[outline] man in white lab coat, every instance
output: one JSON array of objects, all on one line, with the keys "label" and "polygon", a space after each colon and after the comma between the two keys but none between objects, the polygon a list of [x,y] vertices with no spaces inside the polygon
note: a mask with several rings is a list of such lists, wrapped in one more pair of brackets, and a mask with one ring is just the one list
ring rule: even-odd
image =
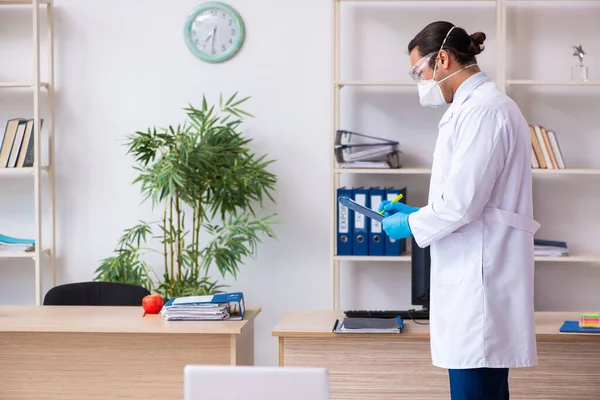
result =
[{"label": "man in white lab coat", "polygon": [[451,400],[509,400],[508,368],[536,366],[537,360],[534,315],[534,258],[533,235],[540,226],[533,218],[530,133],[528,125],[515,103],[498,89],[495,84],[478,68],[475,56],[482,51],[485,34],[480,32],[470,35],[461,28],[444,21],[430,24],[417,34],[409,44],[412,78],[417,81],[421,105],[432,107],[450,104],[438,125],[439,132],[434,152],[428,204],[421,208],[385,201],[379,207],[386,210],[383,228],[390,237],[397,239],[413,236],[419,247],[431,246],[430,324],[432,361],[434,365],[449,370]]}]

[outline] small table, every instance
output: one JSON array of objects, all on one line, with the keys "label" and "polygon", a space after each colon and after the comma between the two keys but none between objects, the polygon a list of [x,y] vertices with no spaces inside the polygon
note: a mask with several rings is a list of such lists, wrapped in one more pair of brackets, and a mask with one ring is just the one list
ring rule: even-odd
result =
[{"label": "small table", "polygon": [[142,307],[4,306],[0,306],[0,399],[21,400],[83,400],[108,399],[171,400],[183,398],[183,369],[186,364],[254,365],[254,321],[261,308],[247,308],[244,321],[166,321],[159,315],[143,315]]}]

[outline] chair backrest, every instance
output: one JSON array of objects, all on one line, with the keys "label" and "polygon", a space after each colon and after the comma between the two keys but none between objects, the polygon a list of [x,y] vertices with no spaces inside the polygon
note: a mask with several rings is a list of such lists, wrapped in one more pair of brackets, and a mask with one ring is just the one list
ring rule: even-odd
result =
[{"label": "chair backrest", "polygon": [[130,284],[111,282],[80,282],[61,285],[54,287],[47,292],[44,298],[44,305],[85,306],[141,306],[143,297],[150,294],[148,290],[140,286]]},{"label": "chair backrest", "polygon": [[330,393],[329,372],[323,368],[283,367],[235,366],[187,365],[184,368],[184,400],[211,400],[215,399],[226,400],[330,400]]}]

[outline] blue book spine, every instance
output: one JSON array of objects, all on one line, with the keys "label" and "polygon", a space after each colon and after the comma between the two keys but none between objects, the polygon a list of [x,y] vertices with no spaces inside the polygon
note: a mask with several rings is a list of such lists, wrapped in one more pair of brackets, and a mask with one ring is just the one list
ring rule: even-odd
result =
[{"label": "blue book spine", "polygon": [[[369,219],[370,223],[369,242],[369,254],[372,256],[381,256],[385,255],[385,247],[384,234],[381,222],[377,221],[373,219]],[[385,193],[385,189],[371,188],[369,194],[370,208],[376,212],[378,212],[378,208],[380,204],[384,199]]]},{"label": "blue book spine", "polygon": [[[353,251],[353,255],[364,256],[369,256],[369,224],[367,219],[362,213],[355,212],[354,217]],[[359,188],[355,188],[353,194],[353,200],[357,203],[365,207],[370,208],[369,193],[369,189]]]},{"label": "blue book spine", "polygon": [[[354,211],[336,201],[337,205],[337,255],[345,256],[346,255],[352,255],[353,242],[352,237],[353,233]],[[354,190],[345,188],[338,188],[337,193],[338,197],[347,197],[352,198]]]}]

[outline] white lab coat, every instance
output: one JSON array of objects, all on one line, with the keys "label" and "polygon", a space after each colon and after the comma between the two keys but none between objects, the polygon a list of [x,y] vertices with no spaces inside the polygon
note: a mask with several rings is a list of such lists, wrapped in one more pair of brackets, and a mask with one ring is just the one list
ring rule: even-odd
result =
[{"label": "white lab coat", "polygon": [[531,162],[531,138],[528,124],[513,101],[497,89],[496,85],[482,71],[470,77],[459,87],[451,104],[439,123],[439,133],[434,153],[428,205],[408,217],[415,241],[421,248],[430,245],[431,255],[430,324],[432,361],[434,366],[455,369],[487,367],[529,367],[537,364],[534,312],[534,258],[533,235],[540,226],[533,218]]}]

